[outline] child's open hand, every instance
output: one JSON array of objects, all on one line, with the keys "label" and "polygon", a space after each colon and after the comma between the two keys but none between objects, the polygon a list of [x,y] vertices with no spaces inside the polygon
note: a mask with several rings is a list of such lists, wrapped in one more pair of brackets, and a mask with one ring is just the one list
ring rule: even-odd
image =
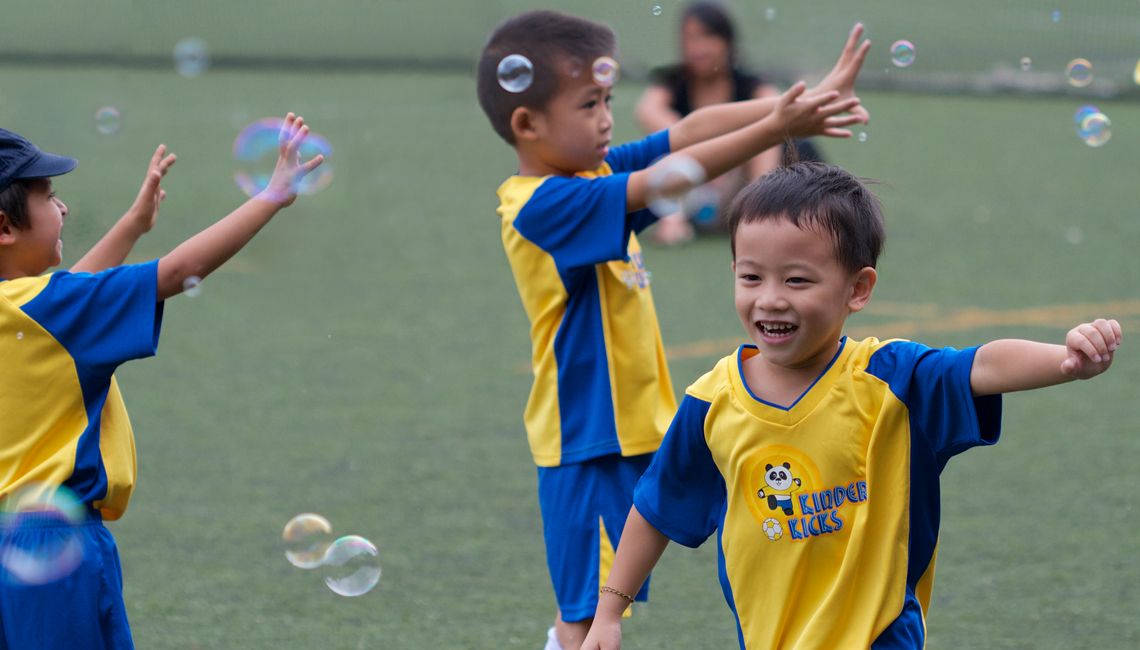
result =
[{"label": "child's open hand", "polygon": [[148,166],[147,175],[136,199],[127,213],[132,219],[140,234],[151,230],[156,220],[160,203],[166,196],[166,191],[161,189],[161,181],[171,166],[177,161],[174,154],[166,155],[166,145],[160,145],[156,150]]},{"label": "child's open hand", "polygon": [[300,160],[299,149],[309,131],[302,118],[296,116],[290,112],[286,117],[279,136],[279,157],[275,169],[265,190],[258,194],[257,198],[270,203],[277,203],[284,207],[291,205],[296,197],[298,187],[305,176],[311,172],[323,162],[323,155],[319,155],[302,164]]},{"label": "child's open hand", "polygon": [[850,112],[859,105],[860,100],[855,96],[839,100],[839,92],[834,90],[809,97],[804,96],[806,91],[806,84],[802,81],[795,84],[781,96],[776,108],[771,115],[786,131],[791,137],[808,137],[821,134],[833,137],[846,138],[852,135],[850,131],[839,127],[849,126],[861,122],[863,118],[856,114],[842,115]]},{"label": "child's open hand", "polygon": [[1061,369],[1063,373],[1076,379],[1089,379],[1107,370],[1111,363],[1116,349],[1122,340],[1122,329],[1116,320],[1097,319],[1091,323],[1081,324],[1069,331],[1066,337],[1067,358],[1062,364]]},{"label": "child's open hand", "polygon": [[[855,25],[851,31],[839,59],[834,67],[819,84],[807,93],[811,96],[832,91],[838,91],[840,99],[854,97],[854,84],[869,51],[871,41],[858,42],[864,31],[864,27],[861,23]],[[852,108],[851,112],[859,117],[861,122],[869,123],[869,113],[864,107],[858,105]]]}]

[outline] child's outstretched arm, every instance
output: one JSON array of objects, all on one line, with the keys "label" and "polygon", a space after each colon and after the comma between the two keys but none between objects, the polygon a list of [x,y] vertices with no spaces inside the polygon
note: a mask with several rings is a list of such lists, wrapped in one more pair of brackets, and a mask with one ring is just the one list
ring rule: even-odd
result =
[{"label": "child's outstretched arm", "polygon": [[[632,596],[638,592],[668,545],[669,539],[650,524],[634,506],[629,513],[606,585],[610,589]],[[589,633],[583,643],[582,650],[617,650],[621,644],[621,618],[627,607],[631,604],[630,600],[610,591],[603,591],[599,596],[597,610]]]},{"label": "child's outstretched arm", "polygon": [[[838,99],[839,91],[833,91],[808,98],[804,97],[805,83],[799,82],[778,98],[776,109],[765,118],[742,128],[690,146],[678,152],[695,160],[704,170],[706,179],[714,178],[742,164],[761,152],[784,141],[788,136],[801,136],[821,133],[839,136],[850,136],[849,132],[839,128],[861,119],[855,115],[839,116],[858,105],[858,98]],[[627,182],[626,205],[628,213],[640,210],[647,205],[650,178],[657,174],[660,167],[671,163],[667,158],[647,168],[630,174]],[[689,188],[675,187],[670,191],[681,192]]]},{"label": "child's outstretched arm", "polygon": [[1055,345],[1015,339],[998,340],[981,346],[975,354],[970,379],[972,392],[976,396],[990,395],[1045,387],[1079,379],[1089,379],[1107,370],[1111,364],[1115,351],[1122,341],[1122,329],[1116,320],[1097,319],[1093,322],[1079,325],[1068,332],[1065,345]]},{"label": "child's outstretched arm", "polygon": [[300,162],[298,150],[309,130],[302,119],[289,112],[279,136],[279,158],[274,172],[265,190],[210,227],[180,245],[159,261],[157,299],[161,301],[183,291],[184,282],[193,275],[203,279],[242,249],[279,210],[292,204],[296,197],[296,188],[300,181],[323,161],[323,156],[319,155],[304,164]]},{"label": "child's outstretched arm", "polygon": [[99,242],[69,270],[74,273],[78,272],[97,273],[122,264],[139,238],[152,229],[157,217],[160,203],[166,196],[166,191],[161,189],[161,181],[169,169],[177,161],[174,154],[166,155],[166,145],[160,145],[156,150],[148,166],[147,174],[139,193],[131,207]]},{"label": "child's outstretched arm", "polygon": [[[692,145],[742,128],[763,119],[776,109],[780,98],[764,98],[738,102],[712,105],[693,112],[668,129],[671,151],[678,151]],[[870,41],[858,42],[864,31],[863,24],[856,24],[850,33],[841,55],[835,66],[819,85],[804,94],[809,98],[836,90],[840,99],[854,98],[854,84],[870,48]],[[855,103],[850,109],[853,119],[842,124],[867,123],[870,114],[861,106]],[[849,137],[851,133],[835,131],[825,134],[835,137]]]}]

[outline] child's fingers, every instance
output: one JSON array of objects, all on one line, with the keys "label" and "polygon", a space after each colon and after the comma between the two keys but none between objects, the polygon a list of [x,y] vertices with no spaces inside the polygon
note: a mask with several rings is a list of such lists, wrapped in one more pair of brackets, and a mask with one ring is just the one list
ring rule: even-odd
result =
[{"label": "child's fingers", "polygon": [[855,97],[850,97],[838,102],[821,106],[818,109],[820,114],[830,117],[850,112],[861,103],[859,98]]},{"label": "child's fingers", "polygon": [[[310,131],[307,125],[302,125],[296,132],[290,140],[288,146],[289,153],[297,152],[301,144]],[[299,119],[297,123],[301,123]]]},{"label": "child's fingers", "polygon": [[1122,329],[1118,321],[1114,319],[1109,319],[1109,323],[1115,336],[1116,341],[1117,345],[1120,345],[1122,341]]},{"label": "child's fingers", "polygon": [[1106,343],[1108,350],[1111,351],[1115,350],[1117,337],[1116,332],[1109,321],[1104,319],[1097,319],[1091,324],[1100,334]]},{"label": "child's fingers", "polygon": [[806,91],[806,82],[800,81],[795,84],[784,93],[783,94],[780,99],[780,107],[785,108],[795,102],[797,98],[801,96]]},{"label": "child's fingers", "polygon": [[825,128],[821,133],[825,136],[837,138],[849,138],[853,136],[850,130],[835,128]]},{"label": "child's fingers", "polygon": [[[822,110],[822,108],[839,97],[839,91],[830,91],[819,95],[803,99],[804,106],[810,110]],[[837,102],[837,104],[841,104],[845,102]]]},{"label": "child's fingers", "polygon": [[852,67],[856,72],[861,69],[870,50],[871,42],[868,40],[862,43],[858,51],[851,62]]},{"label": "child's fingers", "polygon": [[1073,374],[1077,369],[1077,362],[1071,358],[1067,358],[1062,364],[1061,369],[1064,374],[1069,375]]},{"label": "child's fingers", "polygon": [[841,55],[840,60],[843,61],[853,56],[856,51],[859,39],[862,35],[864,31],[864,27],[861,23],[857,23],[852,29],[845,44]]},{"label": "child's fingers", "polygon": [[159,202],[160,202],[166,198],[167,194],[168,193],[164,190],[159,191],[159,196],[158,198]]},{"label": "child's fingers", "polygon": [[169,154],[158,163],[157,168],[164,177],[171,166],[175,163],[177,159],[175,154]]},{"label": "child's fingers", "polygon": [[321,164],[325,158],[319,154],[311,160],[299,166],[303,174],[308,174]]},{"label": "child's fingers", "polygon": [[869,112],[860,104],[851,110],[852,114],[859,116],[864,124],[869,124]]},{"label": "child's fingers", "polygon": [[296,117],[294,113],[289,112],[283,122],[279,135],[279,147],[283,149],[286,147],[292,135],[293,127]]},{"label": "child's fingers", "polygon": [[1099,330],[1091,324],[1086,323],[1077,327],[1077,330],[1080,335],[1080,349],[1086,353],[1092,361],[1099,363],[1102,359],[1108,355],[1107,343]]},{"label": "child's fingers", "polygon": [[158,165],[166,151],[165,145],[160,144],[153,155],[148,167],[152,168]]}]

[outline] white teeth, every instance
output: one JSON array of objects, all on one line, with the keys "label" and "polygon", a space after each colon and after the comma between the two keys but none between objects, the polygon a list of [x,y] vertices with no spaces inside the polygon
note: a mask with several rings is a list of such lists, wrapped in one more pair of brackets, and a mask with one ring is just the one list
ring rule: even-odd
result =
[{"label": "white teeth", "polygon": [[795,328],[795,325],[786,323],[766,324],[760,323],[765,332],[774,333],[782,333],[789,332]]}]

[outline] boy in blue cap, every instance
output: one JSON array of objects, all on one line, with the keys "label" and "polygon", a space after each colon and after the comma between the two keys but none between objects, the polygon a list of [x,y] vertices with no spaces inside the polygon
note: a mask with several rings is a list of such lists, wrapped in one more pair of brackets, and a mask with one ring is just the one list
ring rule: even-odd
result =
[{"label": "boy in blue cap", "polygon": [[[74,170],[77,160],[46,153],[16,134],[0,129],[0,360],[0,501],[38,485],[67,487],[85,507],[86,519],[75,528],[50,513],[23,512],[0,531],[0,648],[133,648],[123,600],[120,564],[114,540],[101,521],[121,517],[134,485],[134,440],[123,410],[103,411],[114,392],[112,374],[122,362],[155,354],[165,299],[182,292],[186,279],[207,276],[240,250],[281,209],[294,202],[298,182],[322,162],[321,156],[301,164],[297,150],[309,131],[301,119],[289,113],[279,137],[279,160],[266,190],[157,261],[131,266],[117,266],[96,274],[64,271],[39,275],[61,262],[61,230],[69,209],[52,191],[51,178]],[[79,565],[59,579],[41,584],[24,581],[9,561],[57,545],[62,538],[77,538],[83,550]],[[133,237],[121,229],[112,233],[76,266],[96,268],[128,251]],[[162,197],[160,180],[167,165],[159,148],[140,196],[142,221]]]}]

